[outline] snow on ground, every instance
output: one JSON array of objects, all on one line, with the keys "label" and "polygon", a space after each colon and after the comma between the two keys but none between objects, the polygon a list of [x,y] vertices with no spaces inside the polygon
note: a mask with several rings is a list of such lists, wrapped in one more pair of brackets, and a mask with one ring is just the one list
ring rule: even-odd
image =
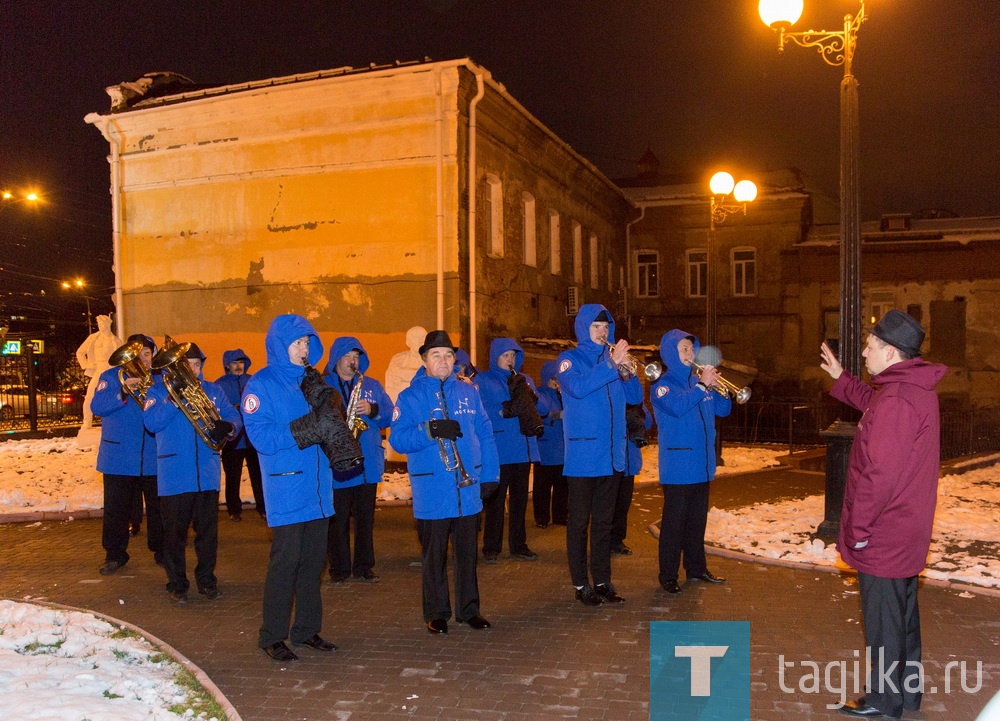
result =
[{"label": "snow on ground", "polygon": [[182,676],[191,677],[181,666],[134,632],[117,627],[90,614],[4,600],[0,604],[0,696],[3,700],[2,717],[14,719],[87,719],[91,721],[150,721],[186,718],[209,718],[189,708],[189,692],[179,681]]}]

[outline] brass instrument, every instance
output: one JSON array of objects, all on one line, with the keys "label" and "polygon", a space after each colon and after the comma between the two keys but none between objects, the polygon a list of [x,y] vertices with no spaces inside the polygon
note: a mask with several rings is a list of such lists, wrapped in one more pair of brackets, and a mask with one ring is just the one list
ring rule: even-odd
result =
[{"label": "brass instrument", "polygon": [[[750,399],[752,391],[749,387],[739,387],[734,383],[724,378],[720,373],[718,380],[718,384],[708,387],[714,391],[725,397],[732,395],[737,404],[744,404]],[[698,364],[692,361],[691,366],[697,376],[700,378],[704,370],[704,366]]]},{"label": "brass instrument", "polygon": [[[112,353],[108,361],[110,366],[119,366],[118,378],[123,390],[143,409],[146,394],[154,381],[149,369],[142,362],[139,357],[144,347],[142,341],[132,341],[121,346]],[[136,378],[140,381],[134,389],[125,383],[129,377]]]},{"label": "brass instrument", "polygon": [[165,336],[163,348],[152,359],[152,369],[161,371],[162,379],[171,398],[205,443],[218,452],[224,444],[226,440],[218,441],[213,438],[213,432],[216,426],[222,419],[214,404],[204,391],[199,380],[188,365],[185,356],[191,344],[187,342],[178,344],[169,336]]},{"label": "brass instrument", "polygon": [[359,372],[355,373],[356,382],[351,394],[347,407],[346,420],[347,425],[353,437],[357,440],[364,431],[368,430],[369,426],[365,420],[358,414],[357,409],[358,404],[361,400],[362,385],[365,377]]},{"label": "brass instrument", "polygon": [[[650,381],[654,381],[658,379],[662,373],[662,366],[658,363],[654,361],[644,365],[631,354],[627,353],[621,365],[619,365],[619,371],[624,372],[632,376],[638,375],[638,370],[641,365],[644,376]],[[610,352],[613,352],[615,348],[614,344],[606,343]]]},{"label": "brass instrument", "polygon": [[[455,472],[457,485],[460,489],[477,483],[477,479],[468,474],[460,457],[456,440],[437,438],[439,449],[439,454],[446,471]],[[443,388],[437,392],[439,407],[431,411],[432,419],[435,412],[439,412],[441,416],[440,420],[450,420],[445,396]]]}]

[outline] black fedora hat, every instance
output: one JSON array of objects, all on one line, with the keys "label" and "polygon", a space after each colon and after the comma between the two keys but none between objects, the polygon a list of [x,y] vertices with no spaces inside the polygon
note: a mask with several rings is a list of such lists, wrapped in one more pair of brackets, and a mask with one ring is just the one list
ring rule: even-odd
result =
[{"label": "black fedora hat", "polygon": [[919,322],[910,315],[897,310],[889,310],[870,331],[874,335],[883,341],[897,348],[911,357],[916,357],[921,354],[920,347],[925,337],[925,333]]},{"label": "black fedora hat", "polygon": [[453,344],[447,331],[441,330],[433,330],[428,333],[425,338],[424,344],[419,348],[418,352],[422,356],[431,349],[441,347],[445,347],[451,349],[454,353],[459,349]]}]

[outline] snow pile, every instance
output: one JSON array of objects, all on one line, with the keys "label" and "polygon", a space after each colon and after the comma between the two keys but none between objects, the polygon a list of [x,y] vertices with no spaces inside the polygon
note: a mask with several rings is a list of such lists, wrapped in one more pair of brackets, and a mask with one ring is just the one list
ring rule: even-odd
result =
[{"label": "snow pile", "polygon": [[82,509],[98,509],[103,507],[103,489],[101,475],[96,470],[96,449],[78,449],[74,438],[54,438],[37,440],[7,441],[0,444],[0,512],[47,511],[74,511]]},{"label": "snow pile", "polygon": [[87,613],[60,610],[6,600],[0,602],[0,696],[3,700],[3,717],[22,719],[85,718],[91,721],[176,720],[179,716],[168,710],[173,706],[183,709],[189,693],[174,680],[182,668],[144,639]]}]

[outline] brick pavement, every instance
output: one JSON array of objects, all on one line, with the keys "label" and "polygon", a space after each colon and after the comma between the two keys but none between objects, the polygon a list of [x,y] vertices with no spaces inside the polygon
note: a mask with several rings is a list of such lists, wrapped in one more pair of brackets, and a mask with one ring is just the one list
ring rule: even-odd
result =
[{"label": "brick pavement", "polygon": [[[336,654],[323,655],[303,649],[299,663],[279,666],[255,649],[262,585],[268,550],[268,531],[252,512],[238,525],[220,513],[220,600],[212,603],[194,593],[187,607],[172,607],[163,588],[164,576],[144,547],[144,535],[133,541],[132,561],[114,577],[100,577],[100,519],[0,525],[0,598],[38,598],[95,610],[126,620],[171,643],[212,677],[246,721],[413,719],[536,721],[546,719],[600,719],[634,721],[648,718],[648,622],[656,620],[749,620],[752,634],[752,717],[755,721],[837,718],[823,706],[833,700],[830,694],[784,693],[779,686],[778,656],[797,663],[785,673],[784,685],[795,689],[804,673],[800,661],[849,661],[863,641],[855,582],[846,576],[710,557],[712,571],[730,578],[726,586],[691,585],[677,598],[661,593],[656,582],[656,544],[644,529],[659,516],[660,496],[657,487],[638,490],[628,540],[636,555],[614,559],[615,583],[628,601],[624,607],[589,609],[574,601],[568,579],[563,528],[529,529],[528,542],[542,557],[537,563],[504,558],[495,566],[480,566],[483,611],[495,628],[481,633],[453,623],[448,636],[431,637],[421,622],[419,552],[408,508],[379,508],[375,521],[379,584],[324,585],[325,620],[323,635],[342,647]],[[984,682],[980,692],[926,695],[923,710],[905,719],[972,719],[1000,684],[1000,600],[927,586],[921,591],[925,660],[932,683],[940,683],[948,661],[983,662]],[[713,502],[725,506],[822,488],[822,477],[787,470],[719,479]]]}]

